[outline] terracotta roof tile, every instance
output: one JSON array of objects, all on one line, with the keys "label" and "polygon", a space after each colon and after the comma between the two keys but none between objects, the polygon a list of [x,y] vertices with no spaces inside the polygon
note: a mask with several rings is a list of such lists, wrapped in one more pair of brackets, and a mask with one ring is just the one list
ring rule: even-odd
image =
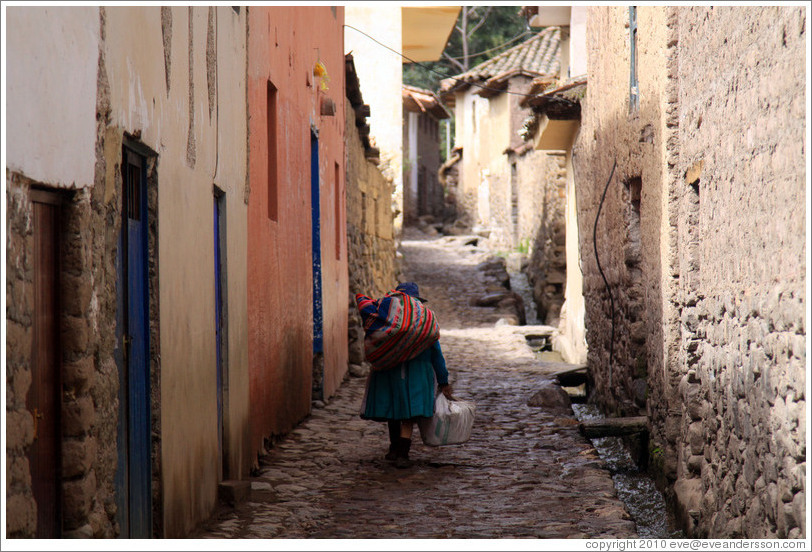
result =
[{"label": "terracotta roof tile", "polygon": [[560,32],[559,27],[547,27],[534,37],[478,65],[466,72],[441,81],[441,91],[446,93],[456,89],[463,88],[472,83],[480,84],[484,81],[490,81],[487,85],[497,84],[500,79],[505,79],[518,74],[524,74],[530,76],[558,76],[560,64],[559,58]]}]

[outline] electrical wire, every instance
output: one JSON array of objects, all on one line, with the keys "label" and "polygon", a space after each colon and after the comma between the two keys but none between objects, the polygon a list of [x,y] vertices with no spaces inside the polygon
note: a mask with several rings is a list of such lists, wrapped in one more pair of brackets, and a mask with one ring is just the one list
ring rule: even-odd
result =
[{"label": "electrical wire", "polygon": [[[527,30],[500,45],[493,47],[483,51],[471,54],[468,54],[468,58],[470,58],[485,54],[499,49],[504,47],[513,42],[530,34],[536,34],[532,31]],[[448,56],[452,60],[459,61],[464,58],[457,58]]]},{"label": "electrical wire", "polygon": [[596,262],[598,269],[603,280],[610,299],[611,325],[611,332],[609,356],[609,389],[612,390],[612,368],[613,350],[615,330],[615,317],[614,300],[610,286],[600,264],[596,240],[597,225],[598,221],[609,185],[613,176],[616,166],[616,160],[615,158],[609,178],[604,189],[595,219],[593,230],[593,244]]},{"label": "electrical wire", "polygon": [[449,77],[433,69],[422,63],[415,61],[404,54],[384,44],[365,32],[345,23],[343,26],[354,30],[380,45],[410,62],[415,64],[431,72],[436,74],[445,79],[449,79],[485,90],[525,97],[535,97],[535,94],[530,94],[515,92],[504,89],[491,88],[474,82],[469,82],[453,77]]}]

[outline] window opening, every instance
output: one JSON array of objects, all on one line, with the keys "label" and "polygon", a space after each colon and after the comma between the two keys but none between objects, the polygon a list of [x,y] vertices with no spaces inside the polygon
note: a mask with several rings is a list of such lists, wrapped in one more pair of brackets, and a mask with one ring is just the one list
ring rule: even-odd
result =
[{"label": "window opening", "polygon": [[277,137],[277,88],[268,80],[267,85],[266,110],[267,144],[268,179],[268,217],[274,221],[278,221],[278,180]]}]

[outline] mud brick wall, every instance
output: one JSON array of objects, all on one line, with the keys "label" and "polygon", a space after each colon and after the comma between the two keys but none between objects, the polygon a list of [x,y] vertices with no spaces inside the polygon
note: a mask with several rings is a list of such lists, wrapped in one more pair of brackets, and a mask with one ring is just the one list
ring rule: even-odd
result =
[{"label": "mud brick wall", "polygon": [[393,185],[391,179],[385,177],[375,163],[366,158],[364,148],[355,125],[355,114],[349,102],[346,102],[346,133],[347,153],[346,198],[348,245],[349,287],[349,363],[359,365],[364,361],[363,344],[363,330],[354,297],[355,293],[362,293],[372,296],[380,296],[397,284],[396,247],[394,232],[394,214],[392,208]]},{"label": "mud brick wall", "polygon": [[680,214],[680,263],[682,308],[681,327],[686,373],[679,385],[680,397],[685,405],[678,470],[686,506],[699,535],[765,538],[805,536],[805,366],[806,362],[805,213],[809,200],[805,192],[805,52],[807,45],[805,10],[801,7],[695,7],[680,9],[679,43],[680,169],[685,199]]}]

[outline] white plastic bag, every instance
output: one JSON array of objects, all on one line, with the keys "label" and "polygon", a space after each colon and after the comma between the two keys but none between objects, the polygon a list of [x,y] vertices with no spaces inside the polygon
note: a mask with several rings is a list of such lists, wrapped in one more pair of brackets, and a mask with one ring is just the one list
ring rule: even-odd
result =
[{"label": "white plastic bag", "polygon": [[441,393],[435,398],[435,411],[433,417],[421,419],[418,423],[423,443],[432,446],[436,446],[458,444],[466,442],[470,437],[475,415],[475,403],[471,401],[457,400],[449,400]]}]

